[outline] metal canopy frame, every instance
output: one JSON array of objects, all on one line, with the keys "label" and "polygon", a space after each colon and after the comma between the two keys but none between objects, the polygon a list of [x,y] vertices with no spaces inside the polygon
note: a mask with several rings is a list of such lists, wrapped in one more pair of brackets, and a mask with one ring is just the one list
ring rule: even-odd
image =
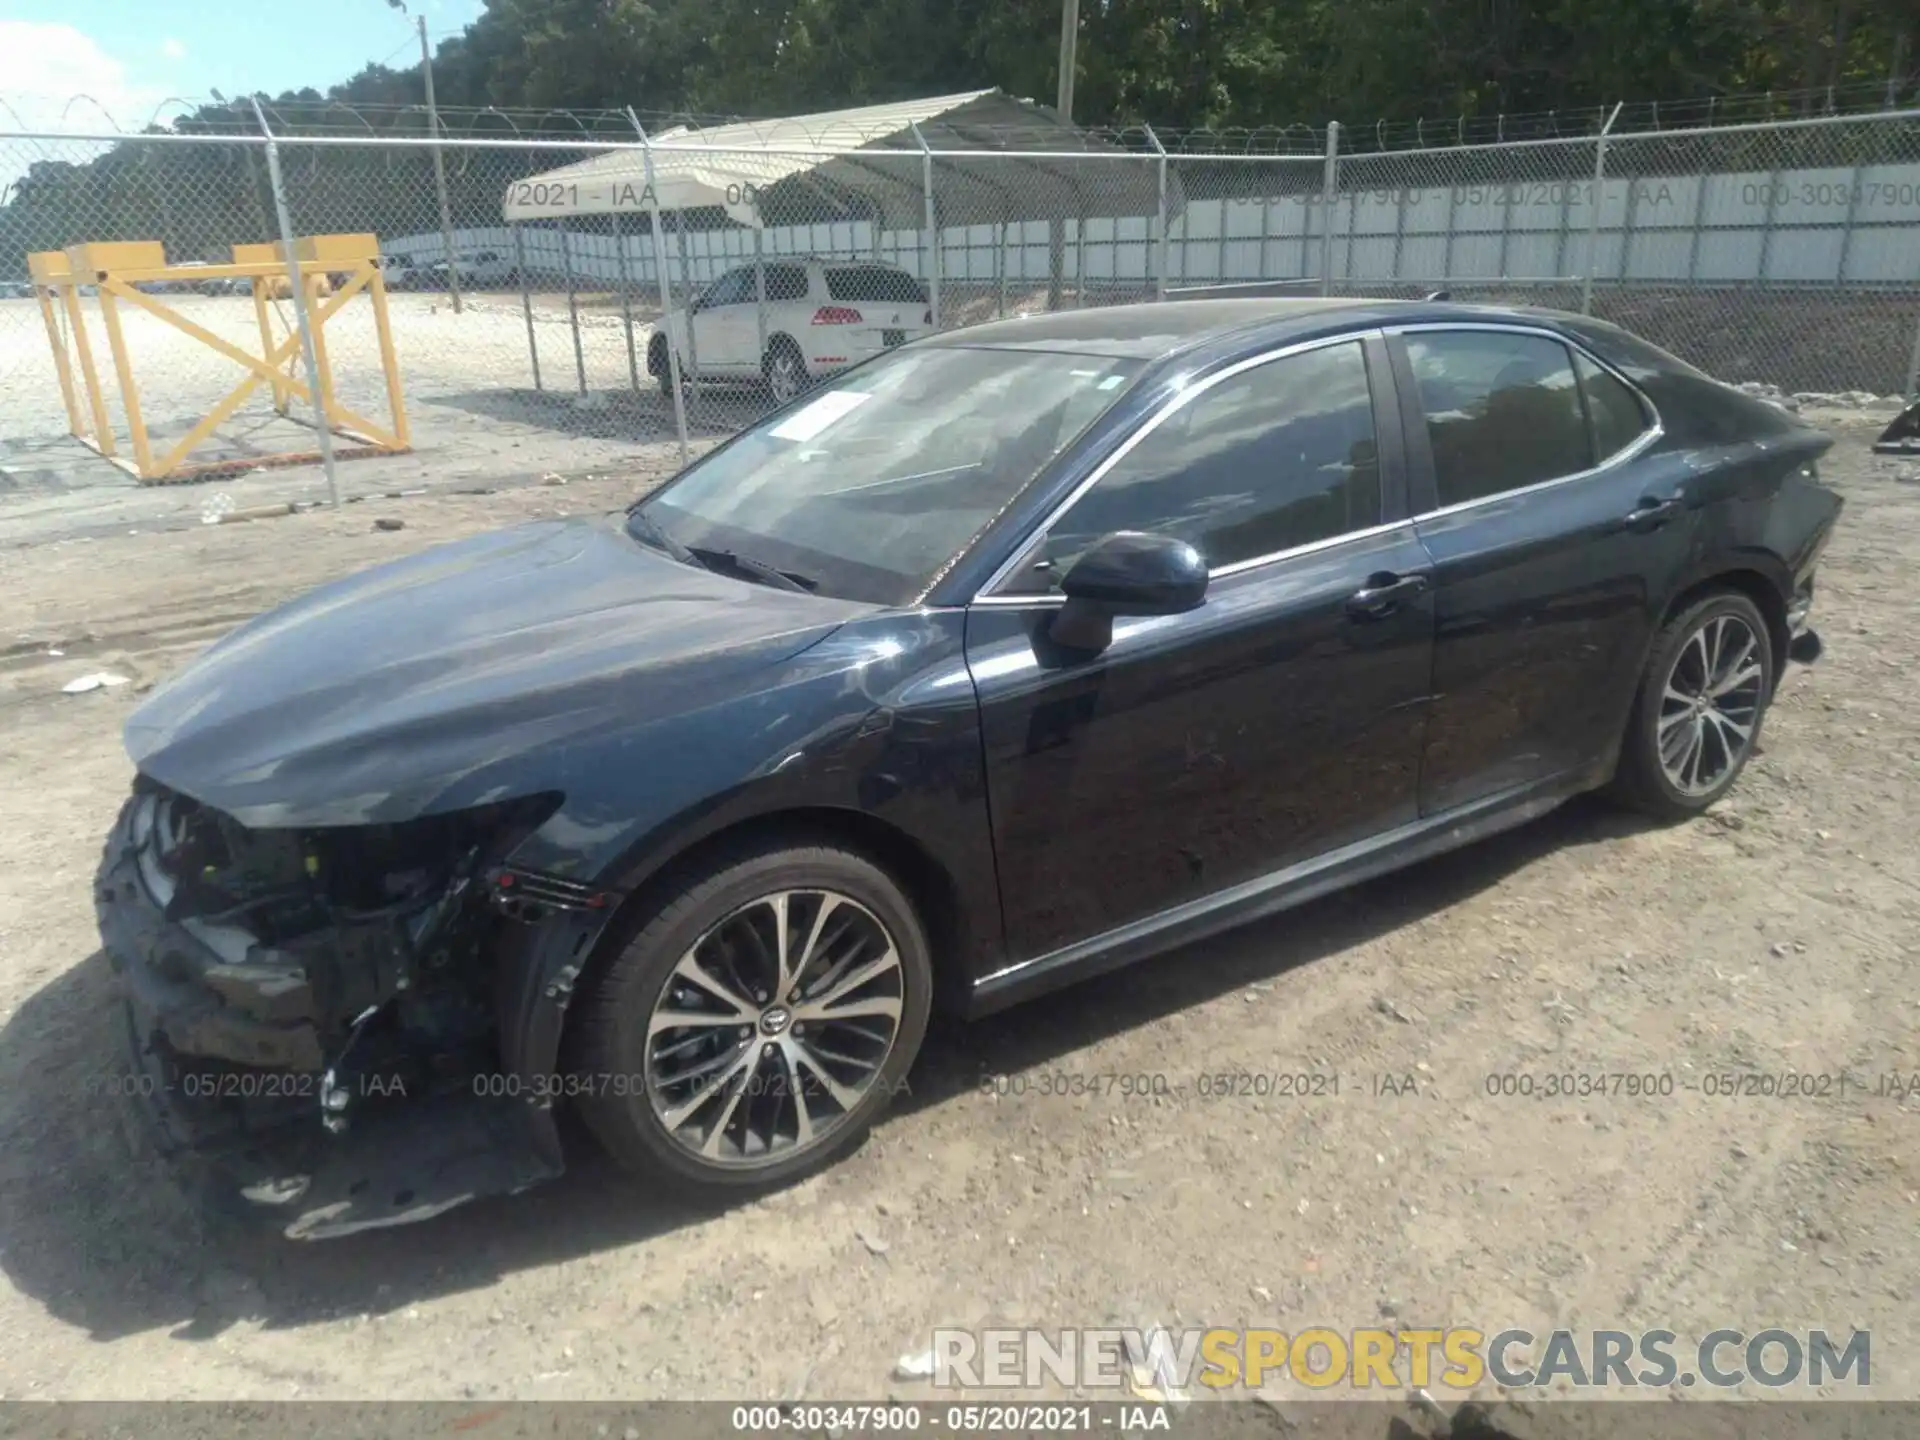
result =
[{"label": "metal canopy frame", "polygon": [[[513,183],[503,197],[503,215],[518,236],[518,223],[535,218],[563,224],[572,216],[632,214],[659,228],[661,213],[677,210],[676,243],[683,251],[686,230],[753,230],[757,331],[765,337],[765,251],[760,239],[774,214],[867,220],[876,253],[885,230],[920,230],[936,324],[941,320],[942,232],[950,226],[995,226],[1000,240],[996,265],[1003,293],[1006,237],[1012,224],[1044,220],[1049,226],[1050,295],[1062,288],[1065,223],[1085,224],[1087,164],[1120,161],[1101,180],[1118,213],[1153,214],[1164,265],[1165,231],[1185,201],[1163,155],[1134,152],[1081,130],[1051,110],[990,89],[891,105],[650,135],[635,122],[636,141]],[[655,246],[664,308],[671,310],[664,246]],[[685,448],[683,407],[675,407]],[[547,203],[527,203],[529,193],[542,194]],[[623,310],[632,349],[631,314]]]}]

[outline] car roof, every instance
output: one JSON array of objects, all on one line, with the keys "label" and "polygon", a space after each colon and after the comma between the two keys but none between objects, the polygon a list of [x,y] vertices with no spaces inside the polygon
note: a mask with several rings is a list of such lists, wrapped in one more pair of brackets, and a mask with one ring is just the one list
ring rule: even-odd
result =
[{"label": "car roof", "polygon": [[[777,254],[763,256],[758,263],[770,268],[777,265],[808,265],[826,268],[882,268],[912,274],[905,267],[891,261],[871,257],[863,258],[825,257],[815,254]],[[731,267],[737,270],[752,270],[755,262],[750,259]]]},{"label": "car roof", "polygon": [[918,341],[917,346],[1048,350],[1105,357],[1156,360],[1233,340],[1264,346],[1383,324],[1500,322],[1558,328],[1562,317],[1545,310],[1365,297],[1249,297],[1146,302],[1025,316],[942,332]]}]

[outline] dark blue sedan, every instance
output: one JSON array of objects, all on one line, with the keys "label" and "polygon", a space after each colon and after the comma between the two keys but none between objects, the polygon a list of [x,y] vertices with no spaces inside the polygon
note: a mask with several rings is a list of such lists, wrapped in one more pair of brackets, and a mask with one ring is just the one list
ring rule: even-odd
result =
[{"label": "dark blue sedan", "polygon": [[1815,470],[1829,438],[1605,323],[1547,312],[1370,301],[1218,300],[1100,309],[991,324],[910,343],[800,396],[620,515],[534,524],[445,546],[327,586],[227,636],[143,704],[126,728],[139,779],[102,862],[100,925],[125,986],[128,1034],[161,1135],[245,1205],[304,1237],[408,1220],[560,1173],[560,1109],[648,1181],[725,1193],[781,1184],[847,1151],[900,1087],[936,1005],[976,1015],[1477,839],[1597,787],[1667,821],[1695,815],[1736,783],[1788,659],[1811,660],[1814,571],[1841,507]]}]

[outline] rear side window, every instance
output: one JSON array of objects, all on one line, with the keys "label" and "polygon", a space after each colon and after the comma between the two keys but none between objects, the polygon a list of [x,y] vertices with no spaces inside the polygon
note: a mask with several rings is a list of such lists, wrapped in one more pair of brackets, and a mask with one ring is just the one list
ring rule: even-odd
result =
[{"label": "rear side window", "polygon": [[829,295],[832,300],[845,303],[852,302],[895,303],[924,305],[928,303],[927,293],[919,281],[905,272],[888,266],[870,265],[826,269],[826,276]]},{"label": "rear side window", "polygon": [[1458,505],[1583,471],[1593,465],[1593,446],[1567,346],[1547,337],[1499,331],[1415,332],[1404,337],[1431,443],[1440,506]]},{"label": "rear side window", "polygon": [[804,267],[795,265],[773,265],[765,269],[765,293],[768,301],[790,301],[806,299],[809,291],[808,279]]},{"label": "rear side window", "polygon": [[1583,354],[1575,352],[1575,364],[1581,390],[1585,397],[1593,438],[1593,453],[1597,461],[1604,461],[1633,444],[1651,425],[1645,411],[1636,394],[1620,380]]}]

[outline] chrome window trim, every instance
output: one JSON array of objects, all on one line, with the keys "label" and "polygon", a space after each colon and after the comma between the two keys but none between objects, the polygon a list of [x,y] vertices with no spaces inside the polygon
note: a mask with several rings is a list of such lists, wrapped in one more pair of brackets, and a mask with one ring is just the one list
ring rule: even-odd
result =
[{"label": "chrome window trim", "polygon": [[[1209,582],[1226,579],[1275,563],[1333,549],[1346,544],[1403,530],[1411,533],[1413,522],[1410,517],[1360,529],[1288,549],[1234,563],[1209,572]],[[1064,604],[1066,597],[1055,590],[1036,594],[978,595],[972,603],[976,605],[1006,607],[1034,605],[1052,607]]]},{"label": "chrome window trim", "polygon": [[[1553,340],[1581,356],[1625,385],[1651,422],[1631,444],[1584,470],[1425,511],[1412,516],[1416,523],[1452,515],[1513,498],[1592,478],[1638,457],[1666,433],[1657,407],[1627,376],[1572,338],[1549,328],[1518,323],[1466,321],[1462,322],[1420,322],[1384,327],[1385,334],[1398,336],[1449,331],[1467,331],[1530,335]],[[1573,372],[1578,385],[1577,367]]]},{"label": "chrome window trim", "polygon": [[[1379,338],[1386,332],[1379,326],[1293,343],[1237,361],[1218,372],[1182,389],[1139,425],[1118,448],[1067,494],[1029,533],[1004,563],[982,584],[970,603],[988,605],[1064,604],[1064,597],[1053,591],[1038,594],[1004,595],[994,593],[1017,569],[1036,543],[1043,539],[1057,521],[1127,455],[1171,415],[1218,384],[1265,364],[1339,344],[1361,345],[1368,338]],[[1395,521],[1238,562],[1210,572],[1210,578],[1225,577],[1276,561],[1369,535],[1384,533],[1408,522]]]}]

